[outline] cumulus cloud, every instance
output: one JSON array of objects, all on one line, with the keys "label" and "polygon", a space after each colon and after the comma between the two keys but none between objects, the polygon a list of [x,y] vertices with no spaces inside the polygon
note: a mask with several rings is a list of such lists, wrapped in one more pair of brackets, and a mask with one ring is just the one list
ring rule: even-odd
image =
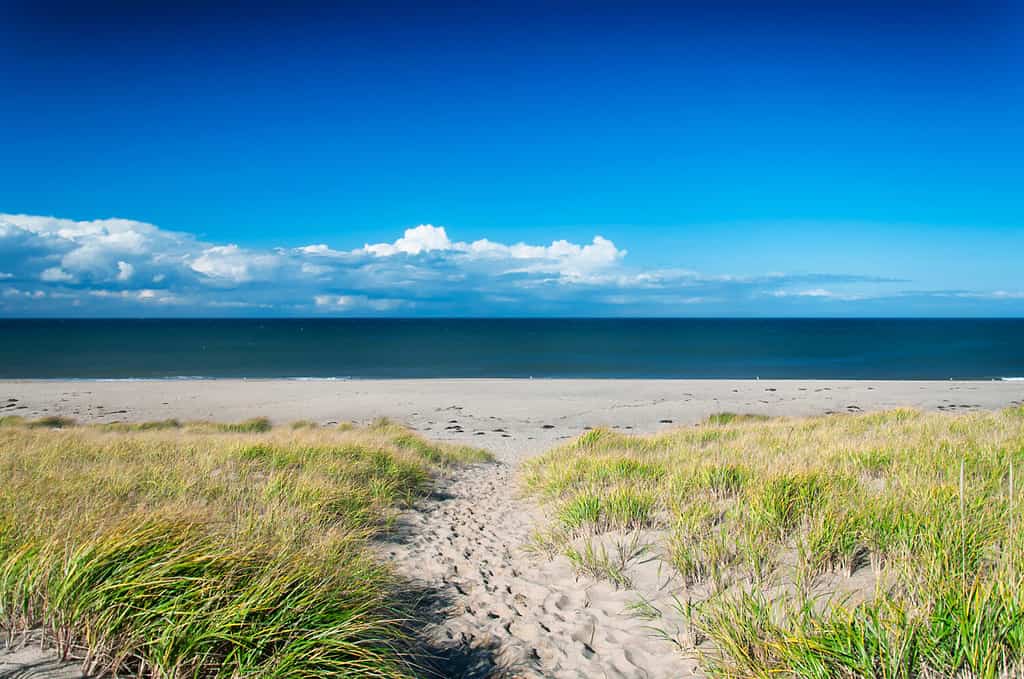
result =
[{"label": "cumulus cloud", "polygon": [[413,257],[429,252],[469,267],[474,263],[509,263],[503,273],[517,273],[524,272],[557,274],[569,278],[580,278],[614,265],[626,255],[628,251],[620,249],[610,240],[596,234],[588,244],[578,244],[563,240],[556,240],[547,245],[528,244],[523,242],[508,244],[482,239],[470,242],[450,240],[445,227],[424,224],[405,230],[403,236],[392,242],[366,244],[361,248],[349,251],[334,250],[325,244],[313,244],[297,248],[295,252],[307,255],[338,259],[357,259],[362,255],[371,255],[376,258]]},{"label": "cumulus cloud", "polygon": [[427,223],[406,230],[403,236],[393,243],[366,244],[362,251],[378,256],[390,256],[401,253],[413,255],[436,250],[448,250],[452,248],[452,244],[448,238],[444,227],[436,227]]},{"label": "cumulus cloud", "polygon": [[93,297],[103,299],[109,299],[165,305],[170,304],[183,304],[187,301],[168,291],[150,289],[132,290],[101,290],[87,290],[87,294]]},{"label": "cumulus cloud", "polygon": [[811,288],[813,289],[791,290],[776,290],[769,293],[773,296],[783,298],[787,297],[806,298],[815,298],[825,300],[834,300],[853,301],[863,298],[859,295],[847,293],[840,293],[824,288]]},{"label": "cumulus cloud", "polygon": [[315,305],[320,309],[339,311],[349,311],[363,309],[370,309],[376,311],[391,311],[405,307],[410,304],[402,299],[370,298],[364,295],[315,295],[314,299]]},{"label": "cumulus cloud", "polygon": [[71,274],[59,267],[49,267],[41,272],[40,279],[45,282],[69,282],[74,280],[74,278]]},{"label": "cumulus cloud", "polygon": [[[598,233],[582,243],[557,238],[545,243],[505,242],[490,239],[458,240],[443,226],[423,224],[405,229],[397,238],[356,247],[345,243],[317,243],[296,247],[256,248],[240,243],[209,242],[190,233],[165,230],[154,225],[127,219],[74,220],[28,215],[0,214],[0,315],[120,314],[431,315],[662,315],[714,313],[800,313],[819,308],[829,310],[910,294],[889,289],[901,280],[835,273],[706,275],[686,268],[643,269],[629,266],[626,250]],[[914,292],[940,299],[1010,304],[1024,299],[1024,293],[1011,290],[981,291]]]},{"label": "cumulus cloud", "polygon": [[258,279],[270,279],[280,263],[278,255],[245,250],[234,244],[223,246],[213,246],[205,248],[190,264],[191,269],[210,279],[230,283],[245,283]]},{"label": "cumulus cloud", "polygon": [[12,298],[43,299],[41,298],[47,297],[45,291],[39,290],[28,291],[13,287],[6,287],[0,293],[3,297]]},{"label": "cumulus cloud", "polygon": [[1024,299],[1024,291],[995,290],[990,292],[962,292],[957,295],[961,297],[979,299],[1008,300],[1019,300]]},{"label": "cumulus cloud", "polygon": [[117,280],[125,282],[131,279],[134,274],[134,266],[127,262],[119,260],[117,264],[118,268]]}]

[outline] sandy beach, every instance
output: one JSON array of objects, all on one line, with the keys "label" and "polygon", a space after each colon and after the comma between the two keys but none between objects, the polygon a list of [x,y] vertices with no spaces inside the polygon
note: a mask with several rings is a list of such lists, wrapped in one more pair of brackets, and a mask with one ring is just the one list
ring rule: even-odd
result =
[{"label": "sandy beach", "polygon": [[[523,497],[517,481],[521,461],[596,426],[638,433],[690,425],[718,412],[796,415],[855,413],[902,407],[954,413],[997,409],[1024,402],[1024,382],[939,382],[656,380],[393,380],[385,381],[186,380],[180,381],[0,381],[0,414],[32,418],[59,414],[87,423],[133,422],[162,419],[234,421],[261,415],[281,424],[302,419],[324,424],[390,417],[433,439],[469,443],[493,451],[499,463],[477,465],[443,475],[433,496],[403,516],[395,536],[379,545],[381,556],[394,564],[398,572],[438,592],[446,602],[429,634],[448,653],[450,676],[663,677],[700,676],[695,661],[680,654],[626,609],[640,597],[668,611],[675,582],[653,560],[635,566],[629,589],[578,576],[564,557],[549,558],[525,549],[541,518],[534,502]],[[54,669],[50,659],[24,652],[0,657],[0,676],[77,676],[66,667]]]},{"label": "sandy beach", "polygon": [[553,441],[578,435],[586,427],[602,426],[645,432],[694,423],[715,412],[756,413],[770,415],[807,415],[877,410],[903,406],[952,412],[999,408],[1024,398],[1024,381],[835,381],[773,380],[603,380],[453,379],[399,380],[221,380],[93,381],[0,381],[0,413],[28,417],[51,415],[69,416],[85,423],[128,422],[169,418],[232,421],[263,415],[280,424],[306,418],[322,424],[344,421],[364,422],[382,416],[393,418],[435,439],[468,441],[491,448],[507,463],[550,446]]}]

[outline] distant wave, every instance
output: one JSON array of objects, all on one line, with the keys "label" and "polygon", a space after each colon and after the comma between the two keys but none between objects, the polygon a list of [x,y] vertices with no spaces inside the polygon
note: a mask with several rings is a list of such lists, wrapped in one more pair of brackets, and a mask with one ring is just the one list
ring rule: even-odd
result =
[{"label": "distant wave", "polygon": [[[175,376],[124,377],[117,378],[101,377],[79,377],[33,378],[29,377],[1,378],[6,379],[46,382],[113,382],[192,381],[224,381],[228,380],[255,381],[277,380],[281,381],[324,382],[403,379],[391,376],[379,377],[329,376],[262,376],[258,375],[234,376],[179,375]],[[1024,376],[1010,376],[1006,377],[974,378],[952,377],[948,380],[969,381],[990,380],[997,381],[1024,382]],[[708,379],[759,380],[761,377],[732,377],[728,378],[681,378],[697,381]],[[559,379],[547,377],[536,378],[532,376],[507,378],[501,377],[491,379]],[[773,378],[777,381],[815,379],[822,378]],[[863,381],[866,378],[834,378],[840,380]],[[914,381],[916,378],[895,378],[906,381]],[[667,378],[647,377],[643,379],[675,379]],[[428,377],[419,377],[413,379],[431,379]],[[575,379],[570,376],[562,379]]]},{"label": "distant wave", "polygon": [[351,381],[353,378],[345,376],[341,377],[305,377],[302,376],[298,377],[294,377],[282,378],[295,381]]},{"label": "distant wave", "polygon": [[31,379],[39,381],[82,382],[137,382],[160,381],[196,381],[205,380],[209,381],[228,380],[278,380],[301,381],[350,381],[354,378],[347,376],[333,376],[327,377],[305,376],[289,376],[285,377],[267,376],[226,376],[180,375],[176,376],[125,377],[117,378],[91,377],[57,378],[12,378],[16,379]]},{"label": "distant wave", "polygon": [[161,380],[179,380],[183,381],[194,380],[204,380],[217,379],[209,376],[193,375],[181,375],[179,376],[145,377],[106,378],[70,378],[66,379],[60,378],[54,378],[53,381],[80,381],[103,382],[131,382]]}]

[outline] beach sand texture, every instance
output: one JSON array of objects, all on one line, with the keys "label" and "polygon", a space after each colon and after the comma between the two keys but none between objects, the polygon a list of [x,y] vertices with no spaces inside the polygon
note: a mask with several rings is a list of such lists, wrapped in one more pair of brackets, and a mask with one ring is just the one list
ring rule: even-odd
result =
[{"label": "beach sand texture", "polygon": [[[436,380],[334,381],[220,380],[216,381],[99,382],[19,381],[0,382],[0,413],[30,418],[60,414],[86,422],[143,421],[169,418],[230,421],[265,415],[278,424],[303,419],[324,424],[389,416],[434,439],[472,444],[493,451],[499,462],[455,470],[438,479],[435,494],[404,515],[394,535],[380,544],[380,554],[405,575],[439,593],[439,609],[428,634],[446,651],[449,676],[660,677],[700,676],[696,664],[652,633],[645,621],[629,614],[626,608],[640,596],[664,611],[671,611],[674,577],[654,559],[642,559],[630,567],[631,589],[577,575],[565,557],[549,558],[525,548],[542,518],[534,501],[523,498],[516,479],[521,462],[595,426],[640,433],[693,424],[716,412],[804,415],[865,412],[903,406],[948,412],[995,409],[1024,402],[1024,382],[908,382],[663,380]],[[74,677],[78,673],[29,648],[0,657],[0,676]],[[663,624],[682,623],[669,617]]]}]

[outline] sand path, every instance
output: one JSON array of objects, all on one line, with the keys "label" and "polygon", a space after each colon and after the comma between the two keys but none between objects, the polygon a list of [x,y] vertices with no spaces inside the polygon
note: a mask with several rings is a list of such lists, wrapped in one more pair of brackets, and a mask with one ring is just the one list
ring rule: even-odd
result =
[{"label": "sand path", "polygon": [[645,597],[668,605],[671,589],[668,577],[657,578],[651,562],[631,568],[632,573],[646,572],[628,589],[617,589],[611,584],[577,576],[565,557],[553,560],[525,549],[537,524],[534,506],[517,496],[516,467],[501,462],[458,471],[446,478],[442,493],[405,517],[409,540],[386,546],[386,553],[399,572],[440,592],[449,603],[437,611],[438,622],[426,631],[436,647],[446,651],[442,668],[448,676],[641,677],[692,677],[694,665],[647,628],[648,622],[631,615],[628,606],[640,597],[636,588],[643,588]]}]

